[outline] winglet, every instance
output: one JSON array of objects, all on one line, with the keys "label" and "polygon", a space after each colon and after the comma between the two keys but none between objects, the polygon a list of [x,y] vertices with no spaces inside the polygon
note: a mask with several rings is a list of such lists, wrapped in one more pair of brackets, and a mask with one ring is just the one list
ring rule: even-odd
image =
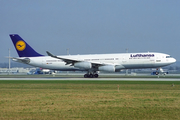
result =
[{"label": "winglet", "polygon": [[49,56],[53,56],[50,52],[46,51],[46,52],[48,55]]},{"label": "winglet", "polygon": [[17,34],[10,34],[10,36],[17,52],[20,58],[21,57],[31,57],[44,56],[38,53],[30,46]]},{"label": "winglet", "polygon": [[47,56],[50,56],[54,58],[58,58],[58,57],[54,55],[47,51],[45,52],[49,55]]}]

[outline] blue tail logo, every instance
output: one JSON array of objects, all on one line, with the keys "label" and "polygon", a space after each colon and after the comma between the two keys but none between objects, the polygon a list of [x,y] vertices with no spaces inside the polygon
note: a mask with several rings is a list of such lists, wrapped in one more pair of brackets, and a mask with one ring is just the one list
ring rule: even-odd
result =
[{"label": "blue tail logo", "polygon": [[20,57],[33,57],[44,56],[42,55],[37,52],[30,46],[17,34],[11,34],[10,36],[14,45],[19,56]]}]

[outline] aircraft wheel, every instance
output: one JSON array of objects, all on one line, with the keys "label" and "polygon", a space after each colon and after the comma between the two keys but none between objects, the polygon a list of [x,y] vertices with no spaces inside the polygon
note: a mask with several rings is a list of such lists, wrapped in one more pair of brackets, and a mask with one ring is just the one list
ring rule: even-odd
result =
[{"label": "aircraft wheel", "polygon": [[88,78],[89,76],[90,75],[86,74],[85,73],[84,78]]},{"label": "aircraft wheel", "polygon": [[92,74],[90,74],[89,77],[92,78],[95,76]]},{"label": "aircraft wheel", "polygon": [[94,74],[94,77],[97,78],[98,78],[99,75],[98,74]]}]

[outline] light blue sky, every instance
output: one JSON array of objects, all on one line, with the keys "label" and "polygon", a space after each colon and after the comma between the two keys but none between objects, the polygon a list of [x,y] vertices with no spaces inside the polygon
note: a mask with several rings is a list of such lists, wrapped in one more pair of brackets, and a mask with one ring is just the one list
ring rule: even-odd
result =
[{"label": "light blue sky", "polygon": [[1,40],[0,49],[0,62],[9,62],[4,56],[8,56],[8,49],[11,48],[11,56],[18,56],[12,43],[9,34],[17,33],[38,52],[45,55],[47,50],[56,55],[62,55],[66,54],[66,49],[70,48],[70,54],[76,54],[123,53],[127,47],[130,52],[159,52],[166,53],[171,55],[180,61],[180,4],[180,0],[103,0],[0,0],[0,42]]}]

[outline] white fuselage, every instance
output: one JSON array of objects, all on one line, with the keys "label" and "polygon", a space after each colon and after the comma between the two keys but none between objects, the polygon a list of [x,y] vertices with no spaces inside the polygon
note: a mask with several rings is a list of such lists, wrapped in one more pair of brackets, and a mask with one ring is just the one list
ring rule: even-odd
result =
[{"label": "white fuselage", "polygon": [[[92,63],[97,63],[105,65],[111,65],[115,66],[116,71],[119,71],[123,69],[130,69],[149,68],[156,68],[166,66],[171,64],[175,62],[176,60],[168,55],[169,54],[157,53],[149,52],[147,53],[132,53],[114,54],[103,54],[85,55],[76,55],[58,56],[58,57],[71,59],[80,61],[84,61]],[[43,68],[48,69],[64,71],[83,70],[82,68],[78,68],[73,66],[70,64],[66,65],[66,64],[63,60],[50,57],[51,56],[43,56],[41,57],[25,57],[30,59],[30,62],[27,64],[34,66]]]}]

